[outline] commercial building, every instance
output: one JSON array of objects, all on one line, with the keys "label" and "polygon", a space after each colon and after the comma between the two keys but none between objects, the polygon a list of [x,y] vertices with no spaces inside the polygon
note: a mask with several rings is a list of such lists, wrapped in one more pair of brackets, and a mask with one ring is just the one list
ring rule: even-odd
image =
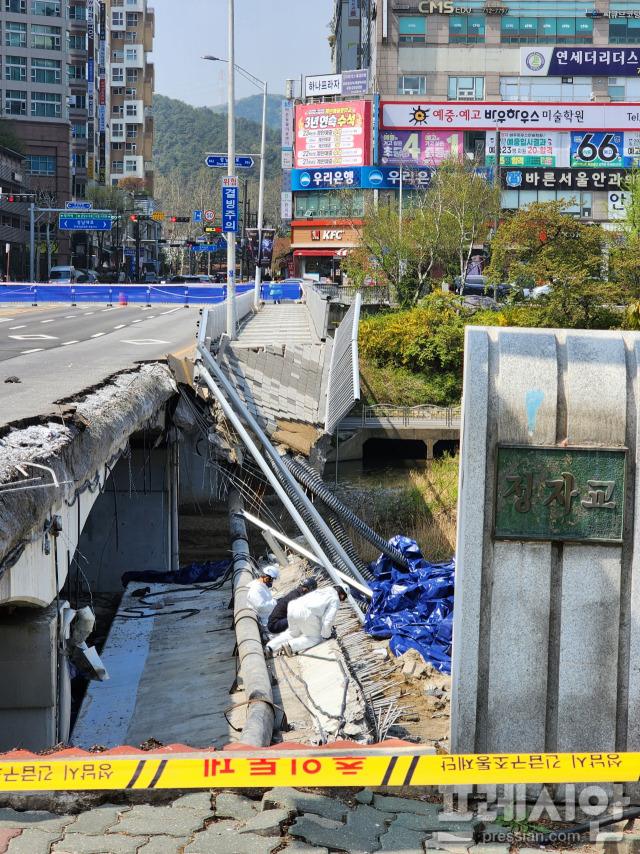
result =
[{"label": "commercial building", "polygon": [[[621,186],[626,170],[640,162],[640,3],[629,0],[471,0],[459,5],[449,1],[411,0],[405,3],[388,0],[336,0],[332,37],[333,74],[307,79],[296,117],[295,144],[301,144],[299,117],[311,104],[351,100],[354,93],[345,84],[355,74],[368,72],[368,86],[360,97],[371,104],[370,146],[344,179],[344,163],[311,156],[303,164],[297,156],[292,176],[294,245],[299,254],[313,249],[297,240],[303,222],[335,228],[346,205],[351,212],[363,206],[368,191],[380,190],[388,196],[398,195],[401,163],[407,184],[428,186],[430,173],[447,157],[472,158],[481,166],[495,168],[497,142],[500,146],[499,178],[503,188],[503,209],[516,209],[532,201],[566,200],[566,209],[585,221],[608,222],[623,214],[625,197]],[[335,192],[340,182],[350,193]]]}]

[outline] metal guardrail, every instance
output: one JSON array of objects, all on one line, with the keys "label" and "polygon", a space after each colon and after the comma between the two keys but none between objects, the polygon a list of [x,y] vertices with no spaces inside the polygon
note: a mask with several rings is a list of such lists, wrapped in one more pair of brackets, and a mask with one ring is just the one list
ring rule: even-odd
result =
[{"label": "metal guardrail", "polygon": [[360,314],[360,296],[356,293],[356,299],[347,312],[335,334],[330,366],[327,389],[327,401],[325,423],[325,431],[330,434],[337,425],[360,397],[358,346],[358,330]]},{"label": "metal guardrail", "polygon": [[361,423],[363,427],[374,422],[383,419],[401,421],[402,426],[410,426],[411,421],[433,421],[444,422],[446,427],[453,426],[455,422],[459,422],[461,417],[461,407],[441,407],[433,405],[424,405],[412,407],[401,407],[385,404],[378,404],[363,407],[361,415]]},{"label": "metal guardrail", "polygon": [[352,287],[335,285],[327,283],[317,283],[312,287],[315,291],[327,297],[332,301],[347,305],[352,305],[357,294],[361,294],[361,304],[365,305],[369,305],[390,303],[390,292],[388,286],[375,285],[358,287]]},{"label": "metal guardrail", "polygon": [[[199,328],[198,339],[199,343],[218,339],[226,330],[227,317],[226,316],[227,306],[226,301],[216,305],[208,307],[203,310],[202,317]],[[250,313],[253,305],[253,292],[252,290],[236,296],[236,326],[246,315]]]}]

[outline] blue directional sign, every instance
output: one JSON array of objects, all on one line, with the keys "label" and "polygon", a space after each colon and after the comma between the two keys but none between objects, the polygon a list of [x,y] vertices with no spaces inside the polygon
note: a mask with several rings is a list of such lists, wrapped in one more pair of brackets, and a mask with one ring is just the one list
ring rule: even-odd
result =
[{"label": "blue directional sign", "polygon": [[203,210],[194,210],[193,213],[193,218],[192,220],[194,223],[199,222],[203,222]]},{"label": "blue directional sign", "polygon": [[222,187],[222,228],[224,232],[238,232],[238,187]]},{"label": "blue directional sign", "polygon": [[[211,154],[206,157],[205,162],[208,167],[224,168],[228,168],[228,155],[219,155]],[[254,164],[254,159],[250,156],[235,156],[235,164],[236,168],[251,168]]]},{"label": "blue directional sign", "polygon": [[125,248],[123,251],[124,256],[135,256],[136,252],[136,250],[131,248]]},{"label": "blue directional sign", "polygon": [[111,231],[111,218],[77,218],[65,217],[64,214],[59,214],[59,228],[62,230],[90,230]]},{"label": "blue directional sign", "polygon": [[79,202],[67,201],[65,205],[66,209],[71,210],[90,210],[92,206],[90,202]]},{"label": "blue directional sign", "polygon": [[199,245],[194,245],[190,247],[190,251],[199,252],[214,252],[218,249],[217,244],[197,244]]}]

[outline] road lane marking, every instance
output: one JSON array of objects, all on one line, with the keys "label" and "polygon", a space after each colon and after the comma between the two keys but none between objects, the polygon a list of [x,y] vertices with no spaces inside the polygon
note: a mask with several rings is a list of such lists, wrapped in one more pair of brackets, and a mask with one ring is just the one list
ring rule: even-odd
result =
[{"label": "road lane marking", "polygon": [[26,325],[18,325],[20,326],[11,327],[8,329],[12,330],[24,328],[26,328]]},{"label": "road lane marking", "polygon": [[117,330],[125,327],[127,325],[125,324],[121,324],[116,326],[115,325],[114,329]]},{"label": "road lane marking", "polygon": [[55,319],[48,319],[46,320],[45,320],[39,321],[44,324],[45,323],[55,322]]},{"label": "road lane marking", "polygon": [[197,345],[193,344],[188,347],[181,350],[177,352],[172,353],[171,356],[172,354],[176,358],[188,353],[193,352],[196,346]]},{"label": "road lane marking", "polygon": [[77,340],[74,340],[70,341],[61,343],[60,347],[61,346],[66,346],[72,344],[79,343],[79,341]]},{"label": "road lane marking", "polygon": [[161,313],[164,315],[176,312],[176,311],[180,311],[183,307],[184,306],[180,306],[178,307]]},{"label": "road lane marking", "polygon": [[95,312],[85,312],[84,315],[86,316],[91,315]]},{"label": "road lane marking", "polygon": [[21,354],[28,354],[43,351],[44,348],[37,348],[29,350],[23,351],[22,350]]},{"label": "road lane marking", "polygon": [[0,318],[0,323],[7,322],[12,322],[16,319],[14,318]]},{"label": "road lane marking", "polygon": [[91,335],[91,338],[96,338],[104,335],[106,333],[102,332],[101,332]]},{"label": "road lane marking", "polygon": [[75,318],[77,316],[75,315],[68,315],[70,316],[65,316],[65,319]]},{"label": "road lane marking", "polygon": [[133,320],[132,323],[133,324],[137,323],[142,322],[142,319],[135,319],[137,320]]},{"label": "road lane marking", "polygon": [[122,343],[127,343],[135,345],[163,344],[170,344],[170,342],[165,340],[155,339],[139,339],[137,340],[122,340],[121,344]]},{"label": "road lane marking", "polygon": [[17,335],[7,336],[10,338],[18,340],[57,340],[57,336],[53,336],[44,334],[36,334],[34,335]]},{"label": "road lane marking", "polygon": [[101,312],[108,312],[116,310],[116,308],[114,307],[109,307],[111,308],[102,309]]}]

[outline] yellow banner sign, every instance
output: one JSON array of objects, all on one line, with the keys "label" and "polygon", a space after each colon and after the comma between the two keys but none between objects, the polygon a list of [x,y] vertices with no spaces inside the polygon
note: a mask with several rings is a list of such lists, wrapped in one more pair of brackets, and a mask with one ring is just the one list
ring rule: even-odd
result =
[{"label": "yellow banner sign", "polygon": [[159,212],[153,212],[152,216],[152,220],[164,220],[165,216],[164,212],[163,212],[157,211]]},{"label": "yellow banner sign", "polygon": [[367,750],[350,753],[341,751],[299,754],[291,751],[274,753],[202,752],[174,755],[152,753],[147,756],[93,754],[81,758],[55,754],[28,760],[12,760],[10,753],[0,758],[0,791],[28,791],[187,788],[260,788],[274,786],[310,787],[493,784],[522,783],[595,783],[634,781],[640,778],[640,753],[442,755],[401,753],[394,755]]}]

